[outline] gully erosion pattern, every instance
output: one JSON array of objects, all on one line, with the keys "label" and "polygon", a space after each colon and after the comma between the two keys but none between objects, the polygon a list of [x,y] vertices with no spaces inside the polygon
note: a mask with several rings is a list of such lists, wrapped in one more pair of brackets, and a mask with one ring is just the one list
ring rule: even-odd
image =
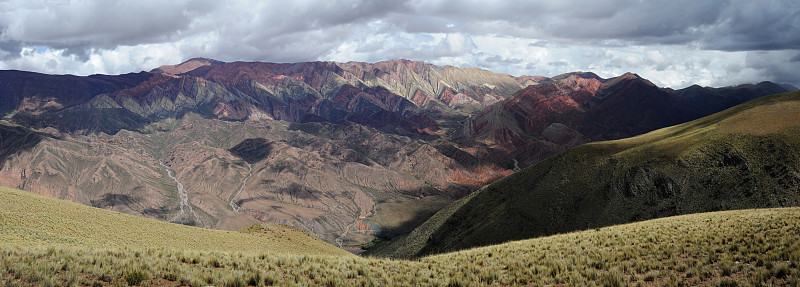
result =
[{"label": "gully erosion pattern", "polygon": [[252,175],[252,166],[250,163],[246,163],[248,164],[248,175],[243,179],[240,187],[238,191],[234,194],[233,195],[229,201],[230,206],[233,211],[238,213],[240,210],[242,208],[235,203],[235,199],[241,194],[245,187],[248,180]]},{"label": "gully erosion pattern", "polygon": [[205,224],[194,210],[189,199],[188,194],[181,183],[177,179],[172,173],[170,169],[165,165],[161,162],[159,164],[166,169],[167,174],[177,185],[178,195],[180,199],[180,212],[176,216],[169,220],[171,222],[175,222],[179,219],[183,219],[183,217],[187,215],[186,210],[188,209],[189,213],[191,213],[196,221],[204,227],[209,229],[209,226]]}]

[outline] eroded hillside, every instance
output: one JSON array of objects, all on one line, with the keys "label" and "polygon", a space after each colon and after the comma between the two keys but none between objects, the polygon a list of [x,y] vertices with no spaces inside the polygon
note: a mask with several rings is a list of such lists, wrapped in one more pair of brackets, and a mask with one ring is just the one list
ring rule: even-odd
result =
[{"label": "eroded hillside", "polygon": [[800,203],[800,92],[791,92],[757,99],[713,115],[632,138],[586,144],[557,155],[494,183],[442,210],[407,236],[374,252],[393,257],[412,257],[516,240],[681,214],[735,209],[796,206]]}]

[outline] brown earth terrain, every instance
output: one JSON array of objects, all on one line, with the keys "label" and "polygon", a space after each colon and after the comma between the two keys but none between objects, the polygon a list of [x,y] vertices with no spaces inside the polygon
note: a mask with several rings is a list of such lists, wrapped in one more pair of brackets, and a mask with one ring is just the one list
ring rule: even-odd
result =
[{"label": "brown earth terrain", "polygon": [[[306,123],[298,124],[267,120],[228,122],[203,118],[195,114],[188,114],[182,118],[166,120],[146,126],[146,133],[122,131],[114,135],[99,134],[77,135],[46,129],[43,137],[30,130],[17,138],[36,138],[28,146],[8,157],[0,172],[0,184],[107,209],[163,220],[217,229],[237,230],[262,221],[275,222],[300,227],[328,241],[343,246],[364,244],[379,235],[396,234],[407,230],[456,198],[511,172],[494,164],[477,162],[473,165],[465,166],[439,152],[432,142],[379,132],[375,129],[355,124]],[[251,145],[242,156],[237,154],[243,143]],[[397,208],[408,212],[398,214]]]},{"label": "brown earth terrain", "polygon": [[599,139],[634,135],[703,113],[683,108],[707,100],[721,106],[770,91],[774,84],[762,83],[756,88],[739,87],[736,93],[723,89],[665,90],[632,74],[605,80],[591,73],[571,73],[550,78],[535,76],[514,77],[473,68],[460,68],[403,60],[368,63],[309,62],[301,63],[222,62],[198,58],[176,65],[162,66],[150,72],[112,76],[58,76],[16,71],[0,71],[0,110],[6,117],[0,124],[0,184],[120,212],[208,228],[235,230],[266,221],[296,226],[341,247],[357,251],[362,244],[407,233],[448,204],[520,168],[574,146]]}]

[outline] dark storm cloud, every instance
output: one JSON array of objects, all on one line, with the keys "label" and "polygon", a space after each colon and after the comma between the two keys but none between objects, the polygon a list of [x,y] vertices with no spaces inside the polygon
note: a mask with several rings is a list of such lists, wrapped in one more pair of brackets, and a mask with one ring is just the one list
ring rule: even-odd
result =
[{"label": "dark storm cloud", "polygon": [[[205,56],[227,59],[251,59],[266,58],[277,61],[313,60],[339,44],[367,22],[393,12],[408,13],[411,8],[403,1],[233,1],[227,2],[204,0],[185,0],[181,1],[98,1],[42,2],[14,1],[0,4],[0,46],[15,46],[8,43],[23,43],[34,46],[45,46],[63,50],[84,60],[96,49],[113,49],[119,46],[133,46],[142,44],[175,42],[211,32],[218,37],[216,43],[206,43],[201,47],[187,47],[187,51],[195,50],[201,54],[214,53]],[[8,49],[9,54],[18,55],[20,49]]]},{"label": "dark storm cloud", "polygon": [[[0,68],[28,69],[56,73],[117,73],[151,69],[163,64],[172,64],[193,57],[205,57],[228,61],[258,61],[289,62],[322,60],[371,61],[405,58],[444,64],[484,67],[507,73],[563,73],[570,69],[605,69],[606,74],[650,68],[672,78],[671,83],[687,83],[693,77],[704,77],[710,83],[738,71],[724,67],[740,66],[736,80],[762,76],[767,79],[793,79],[792,83],[800,82],[785,63],[796,63],[800,46],[800,4],[795,0],[746,1],[742,0],[573,0],[569,1],[521,0],[498,1],[492,0],[309,0],[287,1],[235,0],[229,1],[195,0],[156,1],[88,0],[59,1],[41,0],[0,0]],[[768,56],[751,56],[765,62],[745,64],[743,54],[769,50]],[[714,60],[705,65],[708,55],[714,55]]]},{"label": "dark storm cloud", "polygon": [[796,86],[800,86],[800,78],[798,78],[797,67],[797,62],[787,61],[785,60],[793,57],[791,55],[797,52],[792,51],[780,51],[775,53],[759,52],[753,52],[749,54],[746,60],[746,67],[756,70],[764,79],[768,79],[773,82],[789,84]]},{"label": "dark storm cloud", "polygon": [[74,51],[96,48],[111,48],[121,45],[134,45],[146,43],[171,41],[177,39],[190,25],[192,17],[206,13],[216,8],[213,1],[110,1],[32,2],[19,2],[20,6],[10,6],[11,1],[0,7],[0,25],[5,39],[36,45],[45,45],[56,48],[64,48]]},{"label": "dark storm cloud", "polygon": [[484,1],[427,1],[417,6],[413,14],[406,17],[392,17],[397,27],[411,27],[414,32],[448,32],[447,28],[441,23],[459,22],[458,31],[470,33],[493,33],[521,37],[552,39],[577,44],[602,44],[606,42],[644,45],[649,44],[694,44],[707,49],[732,50],[776,50],[800,47],[800,4],[794,0],[741,1],[735,0],[709,0],[705,1],[687,0],[660,1],[616,0],[599,1],[508,1],[488,3]]},{"label": "dark storm cloud", "polygon": [[743,1],[727,7],[722,24],[711,28],[709,34],[713,36],[718,36],[712,47],[727,50],[769,50],[800,49],[800,2],[791,0],[789,1]]},{"label": "dark storm cloud", "polygon": [[[306,61],[315,60],[348,39],[358,36],[364,36],[363,31],[369,22],[383,17],[389,13],[407,13],[411,9],[403,1],[363,1],[251,1],[238,1],[231,5],[226,5],[213,13],[196,19],[191,31],[197,34],[213,31],[219,38],[207,47],[213,56],[223,60],[232,60],[253,59],[283,62]],[[197,51],[203,56],[209,51]]]},{"label": "dark storm cloud", "polygon": [[[470,35],[493,34],[560,42],[566,44],[613,46],[660,44],[693,44],[706,49],[737,50],[775,50],[800,48],[800,16],[797,2],[793,0],[744,1],[730,0],[683,0],[661,1],[620,0],[530,1],[367,1],[236,1],[185,0],[181,1],[98,1],[46,2],[13,1],[0,4],[0,23],[3,46],[15,43],[50,46],[86,58],[92,49],[112,49],[117,46],[172,42],[216,30],[219,42],[203,48],[221,58],[249,58],[266,55],[275,60],[313,60],[348,39],[369,32],[398,33],[465,33]],[[380,30],[364,31],[369,22],[378,20],[384,23]],[[13,54],[19,49],[3,49]]]},{"label": "dark storm cloud", "polygon": [[22,43],[18,41],[0,41],[0,60],[4,60],[10,58],[15,57],[19,55],[23,47]]}]

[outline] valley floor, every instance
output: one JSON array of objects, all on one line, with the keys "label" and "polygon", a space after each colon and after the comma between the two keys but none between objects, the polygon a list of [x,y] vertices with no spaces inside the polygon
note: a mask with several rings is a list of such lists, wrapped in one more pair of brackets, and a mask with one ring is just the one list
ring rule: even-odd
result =
[{"label": "valley floor", "polygon": [[800,286],[800,208],[767,209],[730,211],[673,217],[520,241],[427,257],[411,261],[359,257],[350,255],[297,255],[255,251],[239,252],[201,251],[166,248],[127,247],[104,249],[87,248],[79,246],[37,247],[5,241],[0,246],[0,286],[51,286],[74,285],[103,286],[136,285],[148,286],[207,285],[225,286],[268,285],[293,286],[319,285],[326,286],[455,286],[489,285],[494,286],[537,286],[541,285],[598,286],[645,285],[696,286]]}]

